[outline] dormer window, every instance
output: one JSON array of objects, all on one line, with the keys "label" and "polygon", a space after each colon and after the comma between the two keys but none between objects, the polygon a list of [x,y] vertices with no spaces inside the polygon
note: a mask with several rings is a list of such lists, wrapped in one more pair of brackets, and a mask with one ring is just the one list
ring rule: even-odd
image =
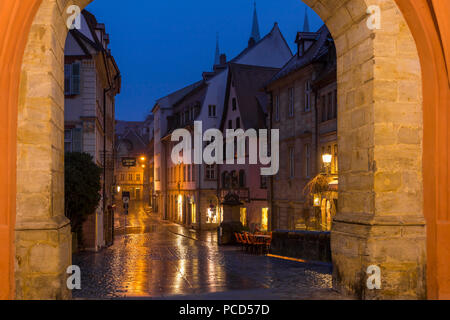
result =
[{"label": "dormer window", "polygon": [[216,105],[209,105],[208,112],[210,118],[215,118],[216,116]]}]

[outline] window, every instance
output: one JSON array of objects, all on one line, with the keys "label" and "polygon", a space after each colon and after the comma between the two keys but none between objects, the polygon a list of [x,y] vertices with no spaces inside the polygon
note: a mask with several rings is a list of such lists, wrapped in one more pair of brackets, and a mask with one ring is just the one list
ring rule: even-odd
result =
[{"label": "window", "polygon": [[76,62],[72,64],[66,64],[64,67],[64,77],[65,83],[64,81],[65,89],[64,87],[65,95],[76,95],[80,94],[81,68],[81,64],[78,62]]},{"label": "window", "polygon": [[240,170],[239,173],[239,187],[243,188],[244,187],[246,186],[246,180],[245,182],[246,178],[245,172],[244,170]]},{"label": "window", "polygon": [[136,174],[136,181],[140,181],[140,174]]},{"label": "window", "polygon": [[267,189],[267,176],[265,176],[261,175],[260,178],[260,188],[263,189]]},{"label": "window", "polygon": [[333,99],[331,91],[329,94],[328,92],[328,114],[327,119],[329,120],[333,119]]},{"label": "window", "polygon": [[155,179],[156,181],[160,181],[160,167],[157,167],[156,170],[156,175]]},{"label": "window", "polygon": [[190,181],[191,181],[191,165],[188,165],[188,175],[187,180]]},{"label": "window", "polygon": [[64,146],[65,152],[82,152],[83,150],[83,144],[82,129],[80,128],[75,128],[73,129],[65,130],[64,135]]},{"label": "window", "polygon": [[229,188],[229,176],[227,171],[226,171],[222,173],[222,178],[221,176],[222,182],[222,188],[225,189]]},{"label": "window", "polygon": [[268,216],[269,208],[262,208],[261,226],[261,231],[267,231],[268,229],[268,220],[269,222]]},{"label": "window", "polygon": [[237,102],[236,98],[233,98],[232,101],[232,109],[233,111],[237,109]]},{"label": "window", "polygon": [[327,120],[326,103],[326,97],[328,96],[324,95],[323,94],[321,101],[322,99],[322,109],[321,107],[322,122],[326,122]]},{"label": "window", "polygon": [[240,209],[240,220],[242,224],[243,227],[247,226],[247,208],[243,207],[242,207]]},{"label": "window", "polygon": [[305,146],[305,177],[308,178],[310,177],[310,172],[311,154],[310,146],[311,145],[307,144]]},{"label": "window", "polygon": [[289,103],[289,116],[292,117],[294,116],[294,88],[290,88],[288,89]]},{"label": "window", "polygon": [[133,181],[133,174],[129,174],[128,179],[129,181]]},{"label": "window", "polygon": [[333,154],[333,173],[336,174],[338,173],[338,144],[334,145]]},{"label": "window", "polygon": [[276,95],[275,98],[275,113],[274,111],[275,115],[275,121],[279,121],[280,120],[279,107],[279,95]]},{"label": "window", "polygon": [[208,113],[210,118],[212,118],[216,117],[216,105],[209,105],[209,109]]},{"label": "window", "polygon": [[182,170],[183,173],[183,182],[186,182],[186,167],[184,164],[182,169],[183,171]]},{"label": "window", "polygon": [[289,148],[289,174],[290,178],[294,178],[295,174],[294,166],[295,162],[294,163],[295,159],[294,148]]},{"label": "window", "polygon": [[206,165],[206,179],[209,180],[215,180],[215,165]]},{"label": "window", "polygon": [[337,113],[338,103],[337,94],[337,90],[335,90],[334,93],[334,102],[333,115],[333,119],[337,119]]},{"label": "window", "polygon": [[241,127],[241,120],[239,116],[236,120],[236,129],[240,129]]},{"label": "window", "polygon": [[127,180],[126,179],[126,178],[125,174],[121,174],[120,176],[120,180],[123,181]]},{"label": "window", "polygon": [[309,80],[307,80],[305,84],[305,103],[304,110],[305,112],[309,112],[311,109],[311,81]]},{"label": "window", "polygon": [[64,151],[67,152],[72,152],[72,130],[65,130],[64,135]]}]

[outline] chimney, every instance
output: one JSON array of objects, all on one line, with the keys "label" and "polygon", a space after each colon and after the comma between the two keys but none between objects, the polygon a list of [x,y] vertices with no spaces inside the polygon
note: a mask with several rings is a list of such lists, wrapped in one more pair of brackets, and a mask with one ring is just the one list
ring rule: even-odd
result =
[{"label": "chimney", "polygon": [[220,57],[220,63],[221,65],[225,65],[227,63],[227,59],[226,54],[221,54]]}]

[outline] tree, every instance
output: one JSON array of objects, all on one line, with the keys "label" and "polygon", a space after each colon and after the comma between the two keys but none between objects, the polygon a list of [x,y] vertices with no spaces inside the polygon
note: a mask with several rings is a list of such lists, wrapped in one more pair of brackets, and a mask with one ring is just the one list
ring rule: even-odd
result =
[{"label": "tree", "polygon": [[[92,156],[86,153],[73,152],[75,153],[65,153],[65,216],[70,219],[72,232],[81,235],[82,226],[87,217],[95,212],[101,198],[100,194],[101,186],[101,168],[94,163]],[[81,236],[78,243],[82,242]]]}]

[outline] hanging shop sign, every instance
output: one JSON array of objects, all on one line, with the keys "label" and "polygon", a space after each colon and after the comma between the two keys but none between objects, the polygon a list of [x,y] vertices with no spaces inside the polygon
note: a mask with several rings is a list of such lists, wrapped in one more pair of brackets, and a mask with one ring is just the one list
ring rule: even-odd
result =
[{"label": "hanging shop sign", "polygon": [[128,158],[122,158],[122,166],[125,167],[136,167],[137,162],[136,158],[126,157]]}]

